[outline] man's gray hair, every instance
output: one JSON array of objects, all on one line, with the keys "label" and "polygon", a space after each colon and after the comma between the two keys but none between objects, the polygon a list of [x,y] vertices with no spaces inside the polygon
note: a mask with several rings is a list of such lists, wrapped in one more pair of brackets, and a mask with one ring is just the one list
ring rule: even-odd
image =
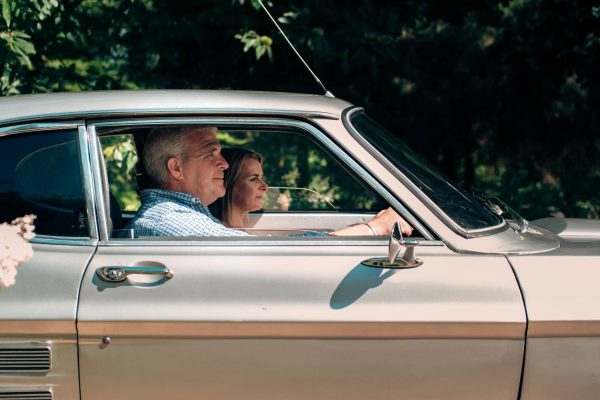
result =
[{"label": "man's gray hair", "polygon": [[185,137],[190,128],[174,127],[164,127],[152,129],[144,141],[143,158],[145,169],[149,176],[158,187],[164,188],[167,182],[168,171],[167,162],[172,156],[183,160],[184,154]]},{"label": "man's gray hair", "polygon": [[207,127],[161,127],[152,129],[145,140],[143,152],[143,158],[145,169],[149,176],[158,187],[165,188],[168,177],[168,169],[167,162],[171,157],[175,157],[185,162],[185,138],[187,134],[191,132],[209,128]]}]

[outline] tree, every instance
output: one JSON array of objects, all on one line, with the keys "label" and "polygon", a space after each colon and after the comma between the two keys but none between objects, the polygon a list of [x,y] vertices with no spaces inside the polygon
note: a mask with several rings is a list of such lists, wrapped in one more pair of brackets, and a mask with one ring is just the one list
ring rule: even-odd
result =
[{"label": "tree", "polygon": [[[367,112],[468,189],[482,189],[495,192],[530,218],[556,214],[597,217],[600,211],[600,138],[599,106],[600,8],[582,0],[524,0],[447,2],[439,0],[351,0],[345,3],[283,0],[265,3],[300,52],[332,93],[366,108]],[[205,1],[161,0],[3,1],[2,51],[2,94],[51,91],[134,88],[212,88],[322,92],[261,9],[257,0]]]}]

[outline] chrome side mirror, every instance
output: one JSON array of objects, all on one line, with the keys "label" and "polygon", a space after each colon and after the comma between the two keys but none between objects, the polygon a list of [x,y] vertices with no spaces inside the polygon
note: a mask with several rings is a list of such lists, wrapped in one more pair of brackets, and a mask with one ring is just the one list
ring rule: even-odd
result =
[{"label": "chrome side mirror", "polygon": [[[388,251],[388,255],[387,259],[378,257],[364,260],[360,264],[367,266],[381,268],[402,269],[418,267],[423,264],[423,261],[415,256],[415,247],[419,245],[419,241],[412,239],[404,239],[398,223],[396,222],[393,227],[389,240]],[[404,248],[404,252],[399,259],[398,256],[402,250]]]}]

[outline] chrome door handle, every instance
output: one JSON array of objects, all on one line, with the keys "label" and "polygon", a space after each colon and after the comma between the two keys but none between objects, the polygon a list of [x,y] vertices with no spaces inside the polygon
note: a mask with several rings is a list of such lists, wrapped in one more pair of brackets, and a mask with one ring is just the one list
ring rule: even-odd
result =
[{"label": "chrome door handle", "polygon": [[104,266],[96,269],[96,273],[101,280],[108,282],[122,282],[130,275],[138,274],[153,275],[164,275],[166,279],[171,279],[173,277],[173,273],[168,267],[134,266]]}]

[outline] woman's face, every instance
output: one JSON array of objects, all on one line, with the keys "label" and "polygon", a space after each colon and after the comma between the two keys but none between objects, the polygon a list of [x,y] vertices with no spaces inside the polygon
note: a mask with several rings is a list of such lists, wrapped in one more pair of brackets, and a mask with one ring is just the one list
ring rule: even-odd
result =
[{"label": "woman's face", "polygon": [[263,196],[268,188],[268,186],[263,179],[263,172],[261,162],[252,158],[246,157],[242,162],[238,179],[233,185],[232,198],[233,206],[240,209],[245,212],[255,211],[262,208]]}]

